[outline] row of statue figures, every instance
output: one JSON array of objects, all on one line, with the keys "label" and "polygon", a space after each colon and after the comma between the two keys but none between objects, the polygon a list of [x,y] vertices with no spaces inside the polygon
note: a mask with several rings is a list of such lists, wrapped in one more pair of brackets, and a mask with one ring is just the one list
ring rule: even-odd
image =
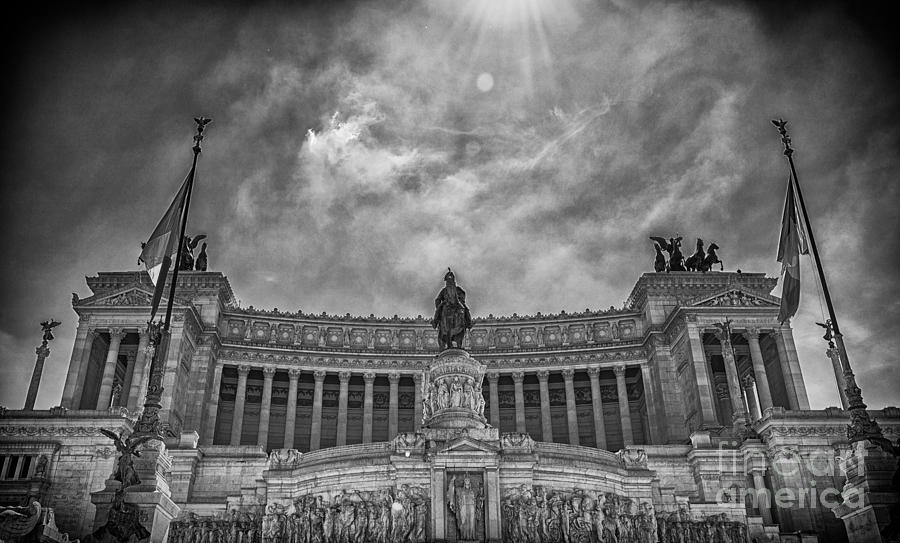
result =
[{"label": "row of statue figures", "polygon": [[532,487],[524,484],[507,491],[502,500],[503,540],[525,543],[616,543],[621,542],[656,543],[656,521],[652,505],[646,502],[639,503],[628,498],[611,493],[576,488],[571,491],[552,490],[539,486]]},{"label": "row of statue figures", "polygon": [[576,488],[570,491],[553,490],[538,486],[523,485],[507,490],[502,500],[503,540],[524,543],[741,543],[748,541],[746,524],[730,520],[725,513],[695,520],[684,509],[674,513],[656,515],[650,502],[640,502],[612,493]]},{"label": "row of statue figures", "polygon": [[261,514],[253,511],[239,512],[233,509],[229,514],[223,517],[201,517],[192,512],[181,518],[170,523],[168,539],[168,543],[261,543]]},{"label": "row of statue figures", "polygon": [[712,515],[700,520],[691,518],[684,509],[667,515],[657,516],[658,536],[659,543],[743,543],[748,541],[748,533],[746,525],[740,522],[731,521],[726,514]]},{"label": "row of statue figures", "polygon": [[[656,254],[654,265],[654,272],[694,271],[709,272],[717,262],[720,266],[720,271],[724,269],[724,265],[716,253],[719,247],[716,243],[711,243],[704,251],[704,242],[701,238],[697,238],[695,251],[690,257],[685,258],[681,250],[683,236],[678,236],[667,239],[662,237],[649,236],[654,243]],[[668,260],[662,252],[668,253]]]},{"label": "row of statue figures", "polygon": [[471,410],[483,417],[485,404],[481,385],[469,376],[449,376],[430,382],[423,381],[423,420],[427,421],[435,414],[443,409],[454,408],[462,408]]},{"label": "row of statue figures", "polygon": [[328,502],[321,496],[305,496],[297,499],[287,506],[275,503],[269,505],[262,521],[262,543],[424,543],[426,539],[426,529],[429,517],[429,499],[427,491],[418,486],[403,484],[393,492],[386,489],[375,491],[343,491]]}]

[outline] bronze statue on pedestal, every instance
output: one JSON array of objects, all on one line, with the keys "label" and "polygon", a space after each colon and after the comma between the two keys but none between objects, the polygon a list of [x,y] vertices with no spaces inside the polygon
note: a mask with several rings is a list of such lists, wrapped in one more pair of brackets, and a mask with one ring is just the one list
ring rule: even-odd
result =
[{"label": "bronze statue on pedestal", "polygon": [[438,330],[438,341],[442,351],[453,347],[462,348],[463,340],[467,329],[472,329],[472,322],[469,310],[466,304],[466,295],[464,290],[456,285],[454,273],[449,268],[444,278],[446,284],[435,300],[436,311],[431,322],[432,326]]}]

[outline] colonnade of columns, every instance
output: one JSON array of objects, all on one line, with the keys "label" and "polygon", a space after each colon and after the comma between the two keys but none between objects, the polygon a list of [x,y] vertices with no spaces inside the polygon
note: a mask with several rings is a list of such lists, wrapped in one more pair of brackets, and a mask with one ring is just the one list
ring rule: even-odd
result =
[{"label": "colonnade of columns", "polygon": [[[272,387],[276,371],[286,371],[289,379],[286,411],[284,419],[283,448],[296,448],[297,391],[301,373],[298,369],[281,370],[265,366],[259,414],[259,429],[255,443],[265,448],[269,446],[270,418],[272,407]],[[238,377],[235,394],[234,407],[230,428],[225,434],[229,445],[240,445],[244,431],[248,376],[253,368],[245,364],[236,367]],[[566,430],[558,430],[557,443],[567,430],[569,444],[581,445],[575,389],[575,369],[562,369],[560,373],[565,385]],[[612,368],[616,382],[616,392],[622,441],[625,446],[634,444],[632,416],[626,382],[626,366],[620,365]],[[323,391],[327,371],[317,370],[312,373],[314,380],[309,430],[309,450],[322,449]],[[608,448],[603,412],[604,402],[601,394],[600,377],[601,367],[587,368],[590,384],[591,407],[596,446],[602,449]],[[335,445],[347,445],[349,384],[352,375],[351,371],[338,371],[337,375],[339,383]],[[539,370],[535,372],[540,387],[541,435],[532,437],[549,442],[554,442],[549,383],[551,371]],[[362,407],[362,443],[370,443],[373,439],[374,382],[377,376],[375,372],[364,372],[362,376],[364,384]],[[389,384],[387,428],[389,439],[397,434],[399,426],[399,384],[402,374],[395,372],[385,374]],[[525,372],[517,371],[507,374],[513,380],[515,415],[515,432],[527,432],[524,384]],[[216,430],[223,364],[218,364],[213,377],[215,381],[209,404],[204,435],[205,442],[212,443]],[[500,428],[499,389],[500,372],[488,372],[484,382],[489,420],[492,426]],[[410,374],[414,381],[414,427],[418,429],[422,418],[421,374]],[[644,391],[652,387],[645,382]],[[648,418],[653,416],[648,405]],[[646,381],[646,372],[640,376]]]},{"label": "colonnade of columns", "polygon": [[[591,367],[586,370],[590,380],[593,422],[597,448],[603,449],[607,448],[606,432],[603,417],[603,402],[600,390],[599,367]],[[634,444],[630,409],[625,378],[625,366],[615,366],[613,370],[616,378],[617,397],[623,442],[625,446]],[[574,381],[575,369],[568,368],[561,371],[565,386],[566,418],[569,444],[581,445],[579,430]],[[541,441],[554,442],[554,432],[551,420],[549,381],[550,372],[546,370],[535,371],[539,383],[541,414]],[[524,372],[513,372],[511,376],[514,384],[515,404],[515,428],[517,432],[526,433],[524,391]],[[489,388],[489,404],[490,424],[496,427],[500,427],[500,416],[499,409],[493,406],[499,406],[499,396],[498,385],[500,374],[495,371],[486,375]],[[645,382],[645,390],[649,385]]]},{"label": "colonnade of columns", "polygon": [[[94,381],[98,388],[97,398],[87,407],[101,410],[109,409],[113,404],[135,410],[142,406],[148,383],[149,375],[147,371],[147,348],[149,344],[149,337],[145,328],[135,328],[131,329],[115,326],[107,328],[91,328],[79,326],[72,358],[63,393],[63,405],[69,408],[80,408],[86,390],[91,356],[96,338],[102,334],[106,334],[109,340],[98,382]],[[133,344],[126,350],[122,344],[128,333],[137,333],[139,337],[137,349],[133,351]],[[116,373],[119,357],[126,353],[127,359],[124,375],[120,381],[116,382]],[[116,383],[121,387],[117,399],[113,396]]]},{"label": "colonnade of columns", "polygon": [[[708,355],[702,341],[703,329],[698,327],[695,334],[688,334],[696,357],[699,353],[701,364],[694,364],[698,378],[698,385],[701,389],[701,404],[704,396],[703,389],[704,382],[708,381],[720,412],[731,413],[731,423],[737,426],[760,418],[766,409],[774,406],[771,383],[760,343],[761,331],[757,328],[749,328],[724,335],[721,331],[714,332],[719,344],[726,374],[713,374],[708,362]],[[793,343],[789,330],[776,329],[764,332],[772,334],[778,353],[778,366],[783,382],[787,409],[810,409]],[[738,334],[746,339],[749,352],[749,368],[741,374],[736,360],[732,340]]]},{"label": "colonnade of columns", "polygon": [[[251,370],[250,366],[242,365],[237,367],[238,379],[229,440],[229,445],[240,445],[244,422],[248,376]],[[310,451],[322,448],[323,392],[325,379],[328,372],[316,369],[313,373],[314,387],[310,426]],[[301,371],[291,368],[287,372],[289,380],[283,444],[283,448],[294,448],[297,411],[297,392]],[[273,381],[277,368],[263,367],[264,377],[260,410],[259,431],[257,435],[257,445],[267,448],[269,431]],[[340,385],[338,399],[336,446],[347,444],[349,383],[352,375],[351,371],[341,371],[337,373]],[[377,375],[373,372],[367,372],[363,375],[364,387],[362,440],[366,444],[372,441],[372,433],[374,413],[374,382]],[[399,382],[402,375],[393,372],[387,374],[389,385],[389,403],[388,426],[390,436],[396,435],[399,424]],[[205,439],[211,443],[215,432],[221,383],[222,364],[219,364],[214,375],[215,383],[205,430]],[[415,427],[419,426],[421,418],[421,375],[414,373],[416,410]]]}]

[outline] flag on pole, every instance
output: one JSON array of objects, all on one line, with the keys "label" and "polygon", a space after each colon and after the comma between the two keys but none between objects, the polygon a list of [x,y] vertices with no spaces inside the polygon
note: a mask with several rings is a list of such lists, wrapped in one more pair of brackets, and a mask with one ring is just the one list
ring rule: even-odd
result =
[{"label": "flag on pole", "polygon": [[792,180],[789,176],[786,198],[784,208],[777,257],[777,261],[782,263],[782,282],[781,303],[778,319],[782,324],[796,313],[799,307],[800,289],[800,254],[808,254],[809,250],[805,236],[799,222],[799,215],[793,188]]},{"label": "flag on pole", "polygon": [[169,207],[146,243],[142,245],[142,251],[138,261],[143,263],[155,288],[151,308],[151,321],[155,315],[164,289],[166,276],[172,263],[172,257],[177,252],[180,221],[184,209],[185,201],[194,177],[194,169],[192,168]]}]

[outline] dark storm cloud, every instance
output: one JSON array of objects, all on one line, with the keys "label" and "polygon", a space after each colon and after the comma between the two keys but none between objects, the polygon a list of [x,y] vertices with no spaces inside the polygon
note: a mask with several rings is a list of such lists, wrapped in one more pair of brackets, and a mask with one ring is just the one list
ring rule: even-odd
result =
[{"label": "dark storm cloud", "polygon": [[[211,115],[190,226],[209,235],[211,269],[226,273],[244,306],[336,313],[394,315],[427,313],[445,267],[454,266],[477,314],[512,314],[619,306],[653,257],[647,235],[683,234],[718,242],[727,268],[778,274],[774,253],[787,170],[770,117],[789,117],[799,170],[852,357],[872,405],[897,403],[896,388],[877,375],[897,363],[898,283],[892,265],[897,249],[897,100],[893,66],[867,22],[831,5],[778,11],[732,3],[531,3],[505,14],[480,3],[439,2],[291,7],[196,8],[168,14],[141,8],[59,19],[42,39],[24,38],[11,97],[3,207],[6,219],[4,277],[8,278],[0,329],[0,358],[12,374],[0,390],[7,406],[21,403],[42,318],[51,313],[64,322],[53,348],[39,405],[56,403],[76,324],[67,293],[88,294],[81,277],[102,270],[136,270],[137,247],[151,230],[188,167],[192,115]],[[804,298],[794,332],[815,407],[837,402],[816,320],[822,320],[809,263],[804,261]]]}]

